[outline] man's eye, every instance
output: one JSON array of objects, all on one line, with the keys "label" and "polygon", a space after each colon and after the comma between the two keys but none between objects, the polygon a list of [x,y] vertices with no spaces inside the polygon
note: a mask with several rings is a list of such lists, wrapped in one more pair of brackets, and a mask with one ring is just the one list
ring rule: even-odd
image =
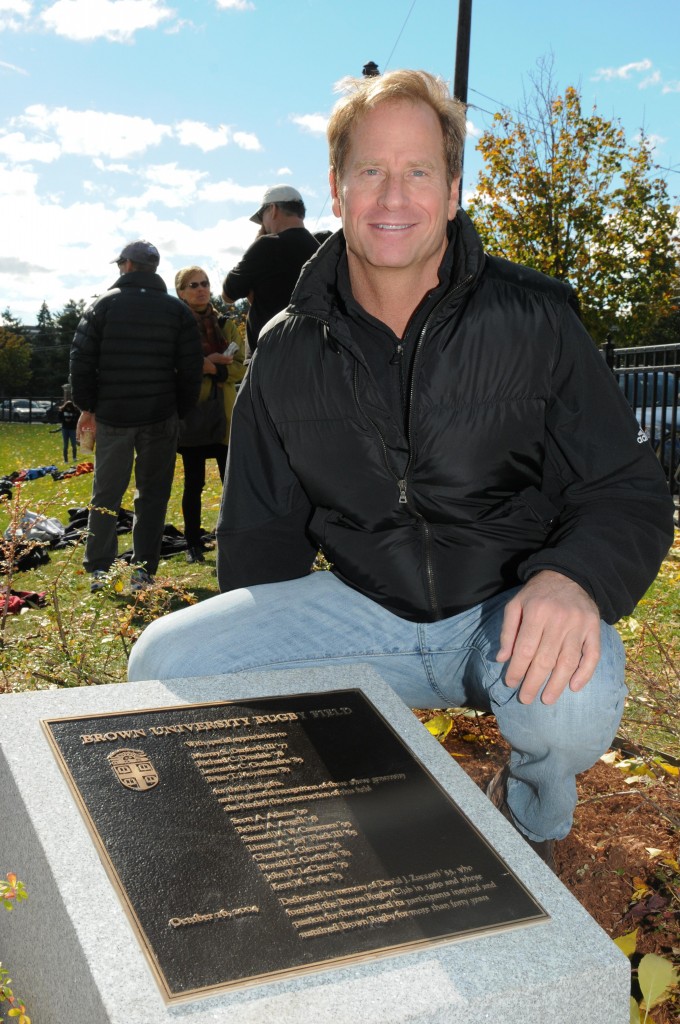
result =
[{"label": "man's eye", "polygon": [[425,177],[427,172],[425,170],[421,169],[413,169],[412,174],[415,177]]},{"label": "man's eye", "polygon": [[366,174],[365,175],[373,177],[373,176],[377,176],[379,173],[378,169],[374,168],[366,168],[364,172]]}]

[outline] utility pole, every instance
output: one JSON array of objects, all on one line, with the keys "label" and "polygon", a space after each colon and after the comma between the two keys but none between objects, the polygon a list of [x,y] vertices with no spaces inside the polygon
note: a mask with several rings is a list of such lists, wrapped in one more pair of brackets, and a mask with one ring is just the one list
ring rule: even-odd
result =
[{"label": "utility pole", "polygon": [[[472,0],[459,0],[455,71],[454,76],[454,86],[453,91],[454,97],[467,106],[468,81],[470,46]],[[461,175],[459,191],[459,205],[462,205],[463,179],[461,157]]]}]

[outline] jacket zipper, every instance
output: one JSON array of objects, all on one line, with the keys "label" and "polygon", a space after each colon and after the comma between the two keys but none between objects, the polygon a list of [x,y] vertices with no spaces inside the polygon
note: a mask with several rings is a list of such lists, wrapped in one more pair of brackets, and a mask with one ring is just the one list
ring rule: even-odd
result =
[{"label": "jacket zipper", "polygon": [[[443,297],[427,318],[422,328],[417,342],[412,364],[408,408],[406,437],[408,448],[408,458],[403,480],[398,481],[400,492],[399,503],[408,505],[407,480],[413,457],[411,438],[412,415],[415,390],[416,366],[428,328],[434,315],[440,306],[454,294],[463,288],[473,279],[473,275],[468,275],[465,279]],[[436,618],[442,618],[436,591],[434,568],[432,553],[432,531],[430,523],[413,507],[409,506],[410,510],[418,519],[424,534],[425,560],[425,572],[427,587],[431,608]]]},{"label": "jacket zipper", "polygon": [[[399,493],[398,504],[408,506],[410,513],[417,519],[424,534],[425,544],[425,577],[431,608],[436,618],[441,617],[436,592],[432,554],[432,533],[430,524],[408,501],[408,475],[412,464],[413,456],[411,441],[411,427],[416,363],[433,316],[444,302],[467,285],[473,278],[472,273],[445,295],[430,313],[420,331],[413,359],[409,392],[406,436],[408,451],[407,462],[403,477],[399,478],[391,466],[386,442],[378,424],[363,409],[359,398],[358,381],[358,363],[355,359],[353,375],[353,389],[356,406],[372,425],[381,443],[384,462],[389,474],[396,480]],[[330,323],[317,315],[306,313],[306,315],[318,320],[328,327]]]},{"label": "jacket zipper", "polygon": [[473,275],[469,275],[465,279],[443,297],[429,315],[420,331],[413,360],[408,402],[408,411],[406,435],[408,454],[406,467],[401,478],[395,473],[390,463],[386,442],[378,425],[363,409],[360,402],[358,390],[358,367],[355,362],[353,378],[354,397],[356,405],[373,426],[381,443],[384,461],[389,474],[395,478],[399,490],[398,504],[408,506],[410,513],[417,519],[424,534],[425,544],[425,573],[427,590],[432,611],[436,617],[441,617],[436,591],[432,553],[432,533],[431,526],[418,510],[409,503],[408,492],[408,475],[412,464],[413,454],[411,443],[411,427],[416,363],[432,318],[443,302],[447,300],[456,292],[462,289],[473,279]]}]

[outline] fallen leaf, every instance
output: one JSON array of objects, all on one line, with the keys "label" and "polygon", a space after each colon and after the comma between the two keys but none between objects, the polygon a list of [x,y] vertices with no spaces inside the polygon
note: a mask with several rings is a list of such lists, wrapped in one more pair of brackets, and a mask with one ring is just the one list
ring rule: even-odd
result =
[{"label": "fallen leaf", "polygon": [[633,931],[614,939],[615,943],[624,954],[629,957],[636,951],[636,940],[639,929],[637,928],[633,930]]},{"label": "fallen leaf", "polygon": [[451,730],[453,724],[451,718],[447,715],[438,715],[424,723],[427,730],[436,738],[442,743]]},{"label": "fallen leaf", "polygon": [[646,954],[640,962],[638,969],[638,981],[643,998],[643,1002],[646,1009],[650,1009],[666,997],[666,993],[678,984],[678,976],[671,963],[666,959],[655,954]]}]

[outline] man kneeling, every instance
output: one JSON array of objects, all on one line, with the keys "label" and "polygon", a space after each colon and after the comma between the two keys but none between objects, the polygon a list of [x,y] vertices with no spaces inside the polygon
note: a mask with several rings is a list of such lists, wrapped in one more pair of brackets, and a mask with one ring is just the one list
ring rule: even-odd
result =
[{"label": "man kneeling", "polygon": [[[218,528],[219,596],[155,622],[144,633],[130,656],[130,679],[165,678],[362,662],[371,664],[411,707],[475,706],[492,709],[513,753],[490,794],[520,832],[550,862],[552,841],[569,833],[576,799],[575,777],[606,751],[619,725],[625,692],[623,649],[612,623],[630,612],[653,579],[672,538],[672,504],[660,468],[606,365],[579,320],[569,286],[485,253],[470,220],[457,206],[466,112],[440,81],[423,72],[399,71],[358,81],[336,106],[328,126],[333,207],[343,227],[305,266],[289,307],[265,326],[234,411],[229,464]],[[319,546],[332,564],[332,572],[310,572]]]}]

